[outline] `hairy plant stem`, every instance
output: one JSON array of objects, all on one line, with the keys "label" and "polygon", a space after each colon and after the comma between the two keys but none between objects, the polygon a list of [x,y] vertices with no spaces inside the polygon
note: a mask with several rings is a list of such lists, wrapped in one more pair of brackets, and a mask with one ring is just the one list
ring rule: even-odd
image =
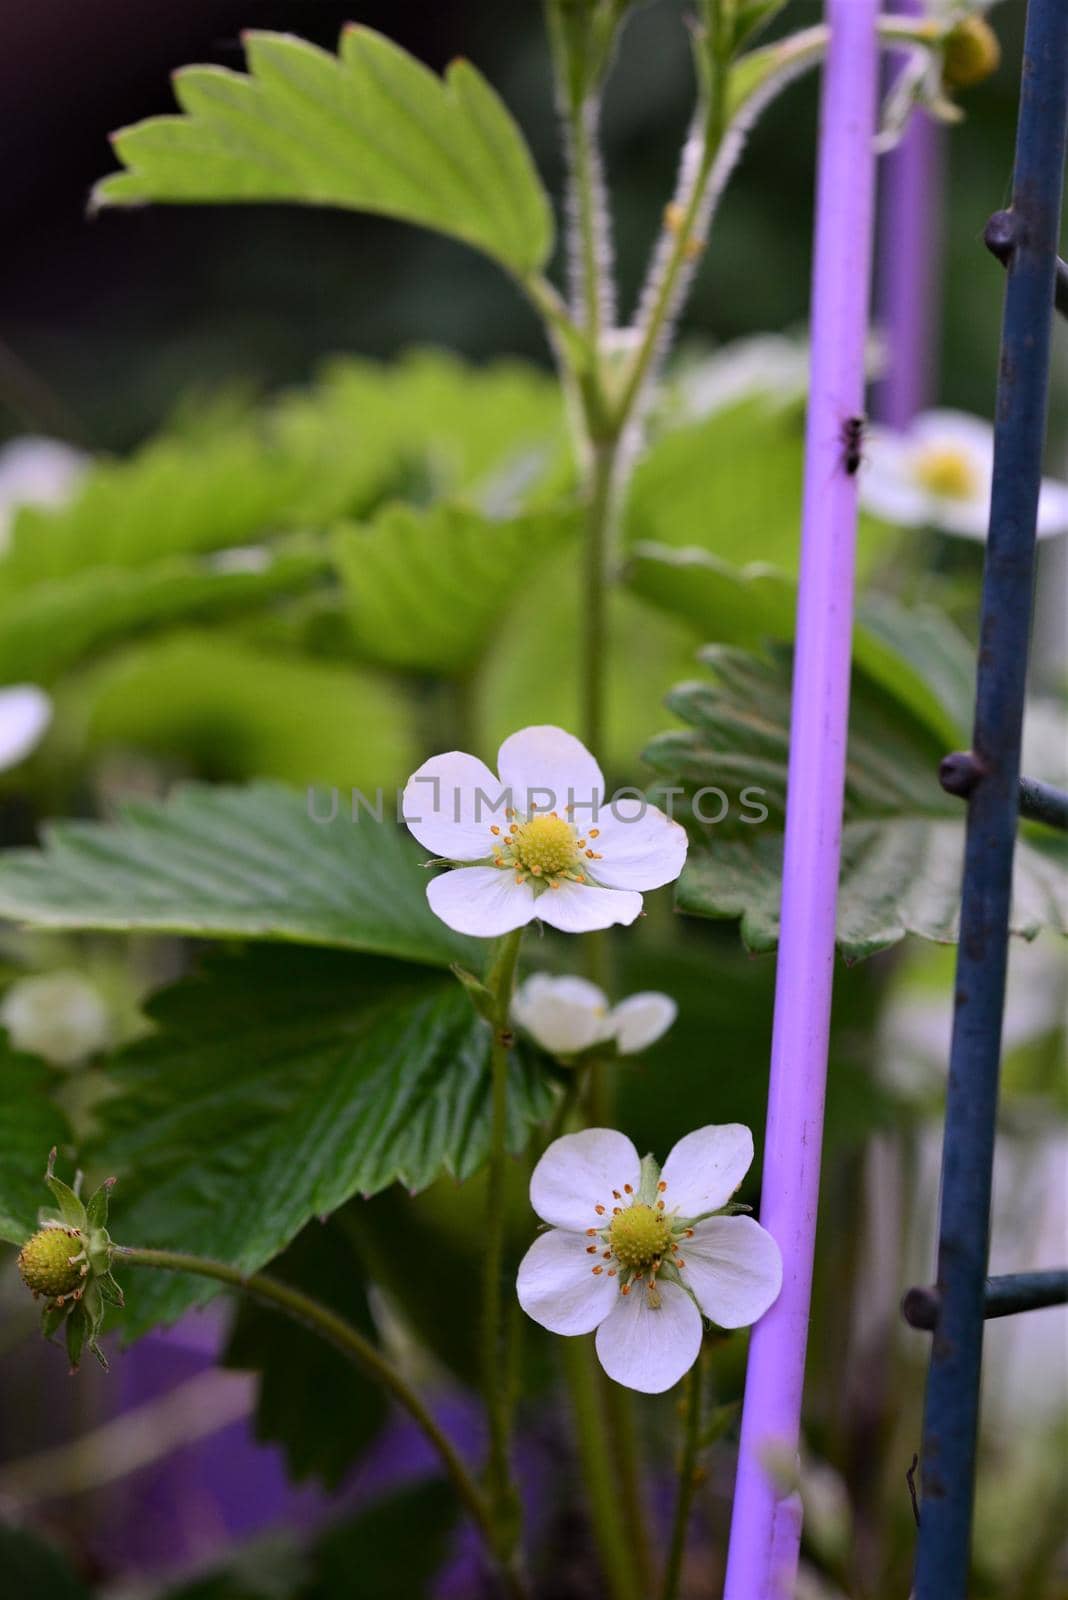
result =
[{"label": "hairy plant stem", "polygon": [[[285,1282],[261,1273],[246,1274],[226,1263],[179,1251],[115,1245],[115,1253],[125,1264],[194,1275],[225,1284],[292,1318],[323,1338],[387,1389],[400,1406],[410,1415],[438,1454],[450,1482],[492,1552],[498,1554],[495,1527],[486,1498],[456,1450],[418,1394],[372,1342],[329,1307]],[[527,1590],[513,1564],[502,1562],[502,1577],[511,1600],[524,1600]]]},{"label": "hairy plant stem", "polygon": [[[583,599],[581,728],[585,744],[600,760],[604,758],[608,636],[608,600],[612,579],[616,513],[625,473],[623,447],[629,416],[625,409],[613,415],[604,387],[609,352],[604,348],[615,297],[607,277],[608,250],[600,161],[596,145],[597,99],[592,93],[568,107],[567,140],[570,159],[572,281],[581,287],[581,320],[592,351],[589,370],[575,375],[584,434],[582,446],[586,500]],[[604,1375],[587,1341],[567,1340],[566,1365],[595,1534],[606,1578],[614,1600],[649,1595],[651,1573],[631,1396]],[[595,1059],[586,1070],[582,1091],[585,1125],[612,1125],[614,1091],[611,1066]],[[587,977],[607,992],[611,986],[611,956],[607,932],[596,932],[584,940]]]},{"label": "hairy plant stem", "polygon": [[696,1487],[696,1461],[700,1437],[703,1379],[703,1350],[688,1375],[683,1442],[679,1471],[678,1491],[668,1555],[663,1582],[661,1600],[676,1600],[681,1578],[692,1502]]},{"label": "hairy plant stem", "polygon": [[494,1528],[497,1551],[502,1560],[510,1559],[518,1541],[522,1512],[511,1474],[510,1452],[512,1360],[507,1345],[507,1335],[515,1328],[504,1301],[503,1263],[506,1227],[507,1173],[507,1102],[509,1054],[512,1042],[510,1008],[523,929],[519,928],[502,937],[487,984],[494,995],[491,1054],[491,1136],[488,1174],[486,1223],[483,1236],[482,1358],[484,1392],[489,1430],[487,1477],[490,1515]]},{"label": "hairy plant stem", "polygon": [[691,172],[683,174],[678,192],[665,214],[664,234],[654,256],[641,299],[642,312],[638,327],[639,344],[613,413],[620,430],[628,424],[637,409],[646,383],[652,374],[673,317],[677,314],[682,297],[686,270],[705,246],[700,224],[725,127],[723,112],[728,64],[720,62],[712,69],[703,118],[700,154]]},{"label": "hairy plant stem", "polygon": [[574,1425],[590,1519],[610,1600],[647,1600],[648,1591],[643,1588],[633,1557],[635,1528],[629,1522],[624,1498],[620,1493],[618,1466],[611,1448],[603,1405],[602,1375],[590,1337],[575,1337],[562,1340],[561,1355],[571,1400]]}]

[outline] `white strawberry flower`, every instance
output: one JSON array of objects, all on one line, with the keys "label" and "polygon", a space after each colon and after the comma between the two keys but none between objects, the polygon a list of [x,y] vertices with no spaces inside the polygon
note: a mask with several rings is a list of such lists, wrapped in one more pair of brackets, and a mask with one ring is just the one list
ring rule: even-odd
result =
[{"label": "white strawberry flower", "polygon": [[524,728],[504,741],[498,753],[498,777],[475,756],[453,751],[430,758],[407,782],[402,803],[403,819],[418,841],[456,869],[432,878],[426,893],[433,912],[453,930],[478,937],[496,937],[537,919],[566,932],[582,932],[633,922],[642,910],[642,892],[665,885],[680,876],[688,843],[684,829],[635,792],[606,800],[603,775],[595,759],[574,735],[548,725]]},{"label": "white strawberry flower", "polygon": [[641,1161],[631,1140],[615,1130],[595,1128],[558,1138],[535,1166],[530,1185],[531,1205],[549,1227],[528,1250],[518,1271],[517,1294],[525,1313],[552,1332],[574,1337],[596,1330],[596,1353],[606,1373],[619,1384],[649,1394],[670,1389],[694,1363],[701,1345],[704,1318],[726,1329],[751,1325],[775,1302],[781,1288],[782,1264],[777,1242],[751,1216],[723,1214],[752,1162],[753,1142],[749,1128],[731,1124],[702,1127],[676,1143],[661,1171],[650,1155]]},{"label": "white strawberry flower", "polygon": [[558,1056],[576,1056],[596,1045],[611,1043],[619,1055],[635,1054],[649,1047],[670,1028],[677,1014],[677,1003],[665,993],[646,991],[633,994],[612,1007],[602,989],[583,978],[571,976],[556,977],[540,973],[530,976],[517,990],[511,1005],[513,1021],[549,1052]]},{"label": "white strawberry flower", "polygon": [[[873,424],[866,433],[859,489],[862,505],[879,518],[903,526],[931,526],[948,533],[983,541],[987,537],[993,464],[993,429],[991,423],[966,413],[942,409],[921,413],[903,433]],[[1038,507],[1037,536],[1048,537],[1068,532],[1068,484],[1046,478],[1042,483]]]}]

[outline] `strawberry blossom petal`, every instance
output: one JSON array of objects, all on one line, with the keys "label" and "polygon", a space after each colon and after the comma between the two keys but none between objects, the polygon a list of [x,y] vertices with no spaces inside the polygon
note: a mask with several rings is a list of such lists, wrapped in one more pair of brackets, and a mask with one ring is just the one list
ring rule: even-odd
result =
[{"label": "strawberry blossom petal", "polygon": [[663,993],[650,991],[635,993],[619,1003],[610,1013],[610,1028],[620,1054],[634,1054],[646,1049],[662,1036],[672,1025],[677,1015],[678,1008],[674,999]]},{"label": "strawberry blossom petal", "polygon": [[723,1328],[736,1328],[750,1325],[760,1318],[777,1299],[782,1284],[782,1258],[775,1239],[750,1216],[716,1216],[697,1223],[691,1238],[683,1242],[685,1265],[680,1274],[693,1292],[705,1316]]},{"label": "strawberry blossom petal", "polygon": [[534,915],[547,924],[561,931],[576,933],[603,929],[616,924],[631,925],[642,911],[642,898],[639,893],[602,888],[564,881],[558,890],[546,890],[538,898]]},{"label": "strawberry blossom petal", "polygon": [[[590,1255],[591,1241],[583,1234],[554,1228],[536,1239],[522,1260],[517,1277],[517,1293],[520,1304],[527,1315],[551,1332],[569,1336],[585,1334],[594,1330],[610,1312],[619,1292],[617,1279],[608,1277],[604,1263],[598,1260],[600,1249]],[[601,1273],[593,1273],[593,1266],[602,1265]]]},{"label": "strawberry blossom petal", "polygon": [[687,1135],[674,1146],[663,1166],[661,1178],[666,1185],[664,1194],[667,1210],[686,1218],[696,1217],[718,1210],[729,1202],[741,1183],[753,1160],[753,1140],[751,1131],[742,1124],[708,1125]]},{"label": "strawberry blossom petal", "polygon": [[637,1192],[641,1175],[640,1159],[632,1142],[623,1134],[611,1129],[593,1128],[560,1137],[551,1144],[536,1164],[530,1181],[530,1199],[533,1209],[544,1222],[579,1233],[593,1226],[600,1227],[609,1219],[614,1190],[623,1195],[627,1185]]},{"label": "strawberry blossom petal", "polygon": [[638,797],[622,796],[600,810],[598,821],[599,835],[595,842],[601,859],[591,862],[591,869],[599,884],[621,890],[649,890],[658,888],[678,878],[685,862],[688,844],[686,832],[680,824],[668,818],[661,810]]},{"label": "strawberry blossom petal", "polygon": [[530,976],[517,990],[512,1003],[512,1016],[543,1048],[555,1054],[574,1054],[584,1050],[607,1035],[609,1010],[606,997],[599,987],[577,976],[556,977],[540,973]]},{"label": "strawberry blossom petal", "polygon": [[408,780],[401,805],[405,823],[418,841],[437,856],[452,861],[478,861],[490,856],[495,842],[490,825],[504,826],[504,804],[501,784],[485,764],[473,756],[454,751],[429,758]]},{"label": "strawberry blossom petal", "polygon": [[498,764],[502,784],[511,792],[511,804],[525,817],[533,810],[563,814],[569,805],[578,804],[575,820],[581,826],[589,822],[591,803],[599,805],[604,789],[604,779],[597,761],[579,740],[561,728],[551,725],[537,725],[520,730],[505,740],[499,749]]},{"label": "strawberry blossom petal", "polygon": [[487,866],[469,866],[444,872],[432,879],[427,888],[427,898],[432,910],[448,926],[459,933],[482,938],[496,937],[528,924],[537,913],[534,893],[528,882],[518,883],[510,872]]},{"label": "strawberry blossom petal", "polygon": [[617,1383],[640,1392],[654,1394],[670,1389],[694,1364],[702,1343],[703,1327],[700,1311],[687,1293],[676,1284],[664,1281],[658,1284],[659,1306],[650,1306],[646,1292],[636,1283],[628,1295],[620,1297],[596,1333],[596,1351],[604,1371]]}]

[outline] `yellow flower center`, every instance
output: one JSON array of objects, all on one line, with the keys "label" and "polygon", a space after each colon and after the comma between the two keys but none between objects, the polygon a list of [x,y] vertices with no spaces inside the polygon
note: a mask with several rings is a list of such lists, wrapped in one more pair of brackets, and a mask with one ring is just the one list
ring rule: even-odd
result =
[{"label": "yellow flower center", "polygon": [[960,449],[935,445],[922,450],[916,457],[914,469],[916,478],[923,487],[933,494],[950,499],[971,499],[979,489],[978,475],[970,458]]},{"label": "yellow flower center", "polygon": [[541,814],[519,825],[513,837],[512,848],[516,858],[523,868],[537,876],[549,877],[566,872],[578,864],[580,854],[574,829],[570,823],[555,815]]},{"label": "yellow flower center", "polygon": [[643,1203],[635,1203],[614,1216],[608,1232],[608,1245],[623,1268],[634,1270],[643,1270],[649,1267],[669,1250],[672,1243],[672,1228],[662,1211]]},{"label": "yellow flower center", "polygon": [[601,854],[591,847],[600,832],[596,827],[587,830],[588,837],[579,837],[574,825],[554,812],[538,814],[525,821],[519,821],[515,810],[508,810],[505,815],[510,819],[506,827],[492,825],[489,830],[492,838],[491,855],[494,865],[514,871],[517,883],[533,882],[537,894],[545,887],[558,890],[565,879],[580,883],[587,882],[587,862],[601,860]]}]

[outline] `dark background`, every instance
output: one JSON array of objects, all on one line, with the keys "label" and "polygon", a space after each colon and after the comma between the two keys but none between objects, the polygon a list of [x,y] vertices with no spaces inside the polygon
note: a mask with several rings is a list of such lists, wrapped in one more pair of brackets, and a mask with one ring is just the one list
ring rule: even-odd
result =
[{"label": "dark background", "polygon": [[[386,357],[411,344],[442,342],[476,358],[506,351],[546,359],[536,319],[494,267],[456,244],[377,218],[280,208],[159,208],[87,218],[84,205],[92,182],[115,166],[106,134],[128,122],[173,109],[168,73],[191,60],[241,66],[240,29],[283,28],[332,47],[345,19],[381,28],[436,68],[463,52],[496,83],[525,130],[554,199],[562,183],[540,9],[535,0],[439,0],[398,4],[294,0],[51,0],[38,6],[9,5],[0,60],[4,247],[0,261],[0,434],[51,431],[103,449],[125,449],[157,427],[184,394],[228,382],[266,387],[305,380],[323,355],[344,349]],[[687,315],[686,332],[707,342],[803,322],[807,304],[816,74],[789,89],[760,125],[728,194]],[[983,221],[1008,195],[1024,6],[1009,0],[992,14],[1006,51],[998,77],[965,97],[968,121],[951,135],[943,400],[991,414],[1001,281],[980,243]],[[606,110],[605,135],[626,312],[673,179],[676,157],[692,101],[691,70],[681,0],[651,0],[629,22]],[[818,7],[792,0],[779,24],[785,29],[817,20]]]}]

